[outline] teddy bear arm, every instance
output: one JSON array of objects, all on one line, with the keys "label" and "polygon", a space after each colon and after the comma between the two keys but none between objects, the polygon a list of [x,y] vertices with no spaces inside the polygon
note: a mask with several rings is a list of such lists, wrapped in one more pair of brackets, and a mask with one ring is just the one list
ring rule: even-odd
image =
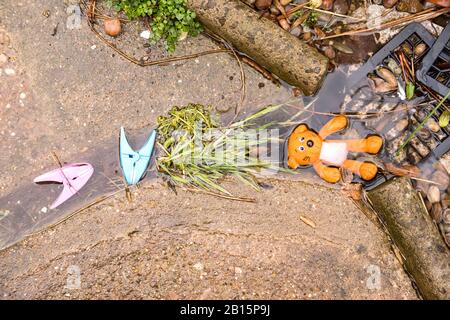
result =
[{"label": "teddy bear arm", "polygon": [[292,169],[296,169],[298,166],[298,164],[296,160],[292,157],[288,157],[288,166]]},{"label": "teddy bear arm", "polygon": [[329,121],[323,126],[319,132],[319,136],[323,139],[324,139],[329,135],[339,131],[343,129],[347,126],[347,118],[344,116],[340,115],[335,117]]},{"label": "teddy bear arm", "polygon": [[344,140],[328,140],[328,142],[338,142],[342,143],[342,142],[346,143],[347,147],[350,152],[362,152],[372,154],[377,154],[380,150],[383,144],[383,139],[379,136],[374,135],[364,139]]},{"label": "teddy bear arm", "polygon": [[326,181],[330,183],[335,183],[339,181],[341,177],[340,172],[338,168],[330,167],[327,166],[322,163],[323,162],[317,161],[313,166],[315,170],[320,177]]}]

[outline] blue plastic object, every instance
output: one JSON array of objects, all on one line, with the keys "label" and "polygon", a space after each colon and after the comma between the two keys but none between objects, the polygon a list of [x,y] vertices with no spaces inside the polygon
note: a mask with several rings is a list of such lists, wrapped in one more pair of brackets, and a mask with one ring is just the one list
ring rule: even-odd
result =
[{"label": "blue plastic object", "polygon": [[156,130],[153,130],[144,145],[137,151],[133,150],[129,144],[126,137],[124,128],[121,126],[120,139],[120,164],[126,181],[128,185],[135,185],[142,179],[145,174],[150,162],[154,147],[157,135]]}]

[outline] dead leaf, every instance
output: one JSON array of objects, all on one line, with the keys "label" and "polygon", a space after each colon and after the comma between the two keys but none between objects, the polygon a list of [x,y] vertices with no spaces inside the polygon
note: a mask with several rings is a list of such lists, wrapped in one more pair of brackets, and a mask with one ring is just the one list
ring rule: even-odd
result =
[{"label": "dead leaf", "polygon": [[316,228],[316,226],[315,222],[308,218],[301,215],[300,216],[300,220],[306,224],[307,225],[313,228]]},{"label": "dead leaf", "polygon": [[394,175],[399,176],[416,177],[420,176],[421,171],[418,167],[411,165],[407,165],[400,167],[393,165],[395,164],[389,163],[384,163],[384,166],[387,171]]},{"label": "dead leaf", "polygon": [[350,170],[344,169],[341,171],[342,181],[345,183],[350,183],[352,182],[354,178],[354,175]]},{"label": "dead leaf", "polygon": [[315,25],[314,30],[319,39],[322,38],[324,38],[326,35],[320,27],[316,26]]},{"label": "dead leaf", "polygon": [[354,52],[349,46],[343,43],[339,42],[333,42],[332,46],[339,51],[346,54],[353,54]]},{"label": "dead leaf", "polygon": [[346,196],[351,198],[354,200],[358,201],[362,199],[363,189],[362,190],[362,185],[359,183],[344,183],[341,189],[341,190]]}]

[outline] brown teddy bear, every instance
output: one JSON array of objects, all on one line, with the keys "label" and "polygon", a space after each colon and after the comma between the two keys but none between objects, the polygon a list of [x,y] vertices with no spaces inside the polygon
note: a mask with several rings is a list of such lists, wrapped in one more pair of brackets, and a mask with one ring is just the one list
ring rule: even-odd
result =
[{"label": "brown teddy bear", "polygon": [[378,169],[376,165],[370,162],[363,162],[347,159],[348,152],[363,152],[371,154],[377,154],[381,149],[383,142],[382,137],[375,135],[369,136],[365,139],[347,140],[325,140],[326,137],[347,127],[348,122],[346,116],[340,115],[332,119],[322,127],[318,134],[308,128],[307,124],[300,124],[291,134],[288,141],[288,166],[294,170],[299,166],[312,165],[320,177],[326,181],[334,184],[340,180],[341,175],[338,167],[342,167],[360,176],[365,180],[371,180],[376,176]]}]

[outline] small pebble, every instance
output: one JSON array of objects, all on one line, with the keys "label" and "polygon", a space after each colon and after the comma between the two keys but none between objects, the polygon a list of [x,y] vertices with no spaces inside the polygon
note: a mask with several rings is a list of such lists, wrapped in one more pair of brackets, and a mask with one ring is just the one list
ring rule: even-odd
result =
[{"label": "small pebble", "polygon": [[306,41],[309,41],[312,37],[312,33],[308,31],[309,32],[305,32],[303,35],[303,39]]},{"label": "small pebble", "polygon": [[338,14],[342,14],[346,15],[347,14],[349,10],[349,6],[347,0],[335,0],[334,3],[333,7],[333,11]]},{"label": "small pebble", "polygon": [[151,32],[149,30],[145,30],[140,33],[140,37],[141,37],[148,40],[149,38],[150,40]]},{"label": "small pebble", "polygon": [[437,183],[438,185],[437,187],[442,191],[446,190],[449,185],[450,181],[449,175],[443,172],[444,171],[436,170],[433,174],[431,180]]},{"label": "small pebble", "polygon": [[297,27],[293,29],[289,32],[296,37],[300,36],[300,35],[302,31],[301,27]]},{"label": "small pebble", "polygon": [[202,271],[204,267],[202,263],[201,262],[197,262],[199,263],[194,264],[193,268],[197,270]]},{"label": "small pebble", "polygon": [[333,7],[334,1],[335,0],[323,0],[322,3],[321,9],[322,8],[324,10],[331,11]]},{"label": "small pebble", "polygon": [[96,45],[92,45],[91,48],[92,50],[96,49]]},{"label": "small pebble", "polygon": [[294,87],[292,90],[292,94],[294,97],[298,97],[302,95],[303,93],[301,89],[297,87]]},{"label": "small pebble", "polygon": [[416,56],[420,56],[426,49],[427,48],[425,44],[423,43],[418,44],[415,48],[414,51],[414,52]]},{"label": "small pebble", "polygon": [[8,76],[14,76],[16,74],[15,70],[10,68],[5,68],[7,69],[4,69],[5,74]]},{"label": "small pebble", "polygon": [[255,7],[259,10],[265,10],[269,8],[271,6],[273,1],[271,0],[256,0],[255,3]]},{"label": "small pebble", "polygon": [[335,51],[332,46],[327,46],[324,48],[324,52],[325,56],[329,58],[330,59],[334,59],[336,55]]},{"label": "small pebble", "polygon": [[382,2],[384,7],[388,8],[392,8],[393,7],[397,4],[398,0],[383,0],[383,2]]},{"label": "small pebble", "polygon": [[43,213],[47,213],[48,209],[47,207],[43,207],[40,211]]},{"label": "small pebble", "polygon": [[105,19],[104,22],[104,27],[105,33],[109,35],[110,36],[115,37],[119,35],[121,31],[121,23],[119,19],[118,18],[114,18],[112,19]]},{"label": "small pebble", "polygon": [[433,185],[428,189],[427,196],[428,200],[433,204],[439,202],[440,200],[440,191],[438,187],[434,185]]},{"label": "small pebble", "polygon": [[290,26],[287,20],[285,19],[281,19],[280,21],[279,19],[279,24],[284,30],[288,30],[290,27]]},{"label": "small pebble", "polygon": [[22,100],[26,98],[26,93],[22,92],[23,93],[20,93],[19,97],[21,98],[19,99],[23,99]]}]

